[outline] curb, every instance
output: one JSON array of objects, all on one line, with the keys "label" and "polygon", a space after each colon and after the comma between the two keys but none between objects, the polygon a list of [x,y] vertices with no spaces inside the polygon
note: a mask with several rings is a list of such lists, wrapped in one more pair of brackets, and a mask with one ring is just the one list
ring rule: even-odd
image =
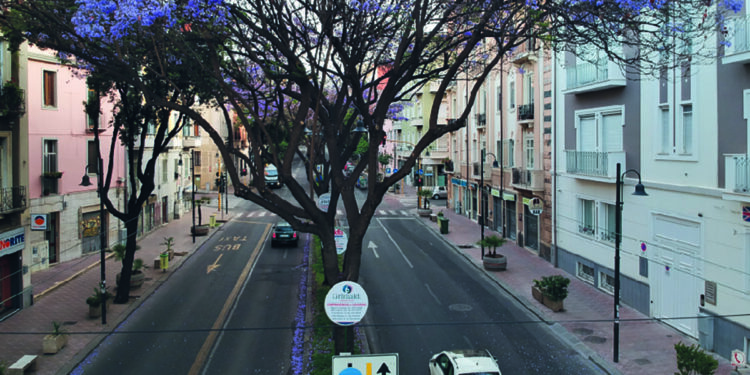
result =
[{"label": "curb", "polygon": [[551,327],[553,333],[570,346],[584,358],[588,359],[600,369],[610,375],[618,375],[622,373],[605,360],[597,353],[586,345],[561,325],[557,322],[548,320],[534,305],[530,304],[528,299],[520,295],[501,280],[484,270],[482,266],[474,261],[471,257],[460,249],[468,245],[455,245],[439,232],[439,228],[434,228],[423,220],[419,220],[420,223],[431,230],[465,259],[470,264],[483,273],[487,278],[496,283],[499,287],[505,291],[521,306],[525,308],[539,319]]},{"label": "curb", "polygon": [[[101,261],[102,260],[98,260],[90,265],[81,270],[80,270],[67,278],[38,293],[33,295],[34,301],[40,299],[51,292],[62,286],[75,279],[86,272],[100,265]],[[115,255],[112,253],[110,253],[105,256],[105,261]]]},{"label": "curb", "polygon": [[120,318],[111,321],[112,327],[100,333],[95,334],[93,339],[68,362],[56,371],[56,375],[63,375],[70,374],[100,345],[102,341],[120,327],[123,321],[127,320],[137,308],[141,306],[154,292],[176,272],[195,254],[201,249],[208,240],[221,230],[219,225],[217,229],[211,232],[206,236],[200,236],[203,240],[199,242],[196,236],[196,241],[194,250],[182,258],[180,262],[175,264],[175,268],[170,272],[163,273],[161,277],[155,279],[154,283],[143,291],[139,298],[128,302],[128,306],[123,312]]}]

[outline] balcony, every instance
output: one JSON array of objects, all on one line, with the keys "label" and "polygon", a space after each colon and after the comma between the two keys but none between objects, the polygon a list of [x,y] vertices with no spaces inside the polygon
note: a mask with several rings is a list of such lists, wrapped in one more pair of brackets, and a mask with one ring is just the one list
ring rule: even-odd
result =
[{"label": "balcony", "polygon": [[511,182],[512,186],[518,189],[537,191],[544,191],[544,170],[536,170],[538,169],[529,170],[517,168],[512,168],[512,177]]},{"label": "balcony", "polygon": [[516,51],[515,50],[511,56],[511,60],[513,64],[520,65],[536,61],[537,60],[535,42],[534,38],[530,39],[521,46],[518,47]]},{"label": "balcony", "polygon": [[422,127],[424,123],[423,118],[422,116],[417,116],[419,117],[412,118],[409,125],[417,127]]},{"label": "balcony", "polygon": [[748,20],[750,16],[729,17],[726,21],[726,29],[729,33],[725,33],[725,39],[730,45],[725,47],[724,55],[721,62],[725,64],[736,63],[750,63],[750,29],[748,26]]},{"label": "balcony", "polygon": [[580,62],[574,66],[570,66],[566,67],[566,85],[567,89],[562,91],[565,94],[576,94],[604,90],[616,87],[624,87],[627,83],[622,70],[615,63],[602,59],[595,63],[587,62]]},{"label": "balcony", "polygon": [[750,193],[750,160],[747,154],[725,154],[725,189],[731,192],[743,194],[747,194]]},{"label": "balcony", "polygon": [[193,136],[187,136],[189,137],[184,137],[182,141],[182,147],[185,148],[200,148],[201,146],[201,137]]},{"label": "balcony", "polygon": [[[473,162],[472,165],[472,177],[475,178],[480,178],[481,167],[482,167],[480,162]],[[484,174],[483,179],[487,179],[491,178],[492,172],[492,164],[490,163],[488,164],[485,160],[484,167]]]},{"label": "balcony", "polygon": [[26,186],[18,186],[14,187],[0,188],[0,214],[5,214],[17,211],[22,211],[27,207],[26,190]]},{"label": "balcony", "polygon": [[486,113],[476,114],[476,121],[477,119],[476,125],[477,129],[484,129],[486,126]]},{"label": "balcony", "polygon": [[625,151],[615,152],[581,151],[573,150],[565,150],[566,158],[566,168],[568,173],[579,175],[603,178],[616,179],[616,164],[619,163],[623,166],[623,171],[625,164]]},{"label": "balcony", "polygon": [[529,104],[519,105],[517,112],[517,118],[519,122],[526,123],[533,122],[534,118],[534,102]]},{"label": "balcony", "polygon": [[168,148],[181,149],[183,146],[183,139],[188,137],[183,137],[177,136],[173,138],[172,138],[167,146]]}]

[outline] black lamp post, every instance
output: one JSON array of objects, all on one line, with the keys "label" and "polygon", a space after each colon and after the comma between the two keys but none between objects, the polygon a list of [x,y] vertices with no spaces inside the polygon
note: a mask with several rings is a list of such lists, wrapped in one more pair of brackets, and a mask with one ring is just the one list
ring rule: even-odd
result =
[{"label": "black lamp post", "polygon": [[[102,158],[98,158],[97,179],[97,192],[99,199],[99,217],[100,221],[99,226],[100,248],[100,291],[102,298],[102,324],[106,324],[106,300],[107,298],[106,287],[105,251],[106,247],[105,227],[103,196],[102,177],[101,179],[103,163]],[[85,173],[80,184],[82,186],[88,186],[92,185],[88,174],[89,164],[85,168]]]},{"label": "black lamp post", "polygon": [[481,248],[481,259],[485,258],[484,257],[484,229],[486,220],[486,201],[484,185],[484,167],[485,155],[489,155],[493,157],[494,160],[492,165],[494,169],[499,167],[497,160],[495,155],[491,153],[486,153],[484,149],[481,150],[480,169],[480,182],[481,212],[481,220],[480,224],[481,242],[480,240]]},{"label": "black lamp post", "polygon": [[621,174],[621,164],[617,162],[616,169],[616,198],[615,207],[616,211],[615,224],[615,247],[614,270],[614,319],[613,362],[617,363],[619,360],[619,311],[620,305],[619,301],[620,293],[620,248],[622,229],[622,189],[624,176],[631,171],[638,176],[638,182],[635,186],[635,190],[633,195],[640,196],[647,196],[644,185],[641,182],[641,177],[638,171],[634,169],[627,170]]},{"label": "black lamp post", "polygon": [[195,173],[194,175],[195,167],[195,150],[191,148],[191,172],[192,188],[191,193],[192,197],[191,201],[192,205],[192,238],[194,244],[195,242],[196,233],[195,222],[195,189],[196,191],[195,182]]}]

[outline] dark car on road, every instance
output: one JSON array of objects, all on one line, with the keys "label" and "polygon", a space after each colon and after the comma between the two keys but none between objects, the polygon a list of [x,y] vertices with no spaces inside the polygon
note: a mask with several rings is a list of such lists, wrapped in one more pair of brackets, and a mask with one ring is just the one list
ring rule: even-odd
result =
[{"label": "dark car on road", "polygon": [[272,234],[271,242],[271,246],[274,247],[281,245],[292,245],[296,247],[299,239],[298,234],[290,224],[286,222],[279,222],[274,226]]}]

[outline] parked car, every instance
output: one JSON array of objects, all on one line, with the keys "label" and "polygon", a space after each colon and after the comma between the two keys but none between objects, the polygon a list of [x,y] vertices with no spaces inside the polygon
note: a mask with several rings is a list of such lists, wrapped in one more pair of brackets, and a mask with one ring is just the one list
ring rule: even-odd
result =
[{"label": "parked car", "polygon": [[271,246],[275,247],[282,244],[289,245],[297,246],[299,238],[297,233],[295,229],[288,223],[284,221],[276,223],[273,229],[271,241]]},{"label": "parked car", "polygon": [[359,177],[355,185],[356,187],[360,189],[365,190],[367,189],[368,181],[368,177],[367,173],[362,173]]},{"label": "parked car", "polygon": [[344,167],[344,168],[343,172],[346,177],[349,177],[355,168],[356,166],[355,164],[351,162],[347,162]]},{"label": "parked car", "polygon": [[447,190],[445,186],[436,186],[431,188],[432,192],[433,192],[432,199],[447,199]]},{"label": "parked car", "polygon": [[437,375],[501,375],[501,372],[496,361],[495,357],[490,354],[488,350],[476,350],[471,349],[467,350],[462,350],[444,351],[433,356],[429,362],[429,375]]},{"label": "parked car", "polygon": [[272,164],[268,164],[265,168],[264,172],[265,176],[265,180],[266,186],[273,187],[279,187],[281,186],[278,175],[278,171],[276,167]]}]

